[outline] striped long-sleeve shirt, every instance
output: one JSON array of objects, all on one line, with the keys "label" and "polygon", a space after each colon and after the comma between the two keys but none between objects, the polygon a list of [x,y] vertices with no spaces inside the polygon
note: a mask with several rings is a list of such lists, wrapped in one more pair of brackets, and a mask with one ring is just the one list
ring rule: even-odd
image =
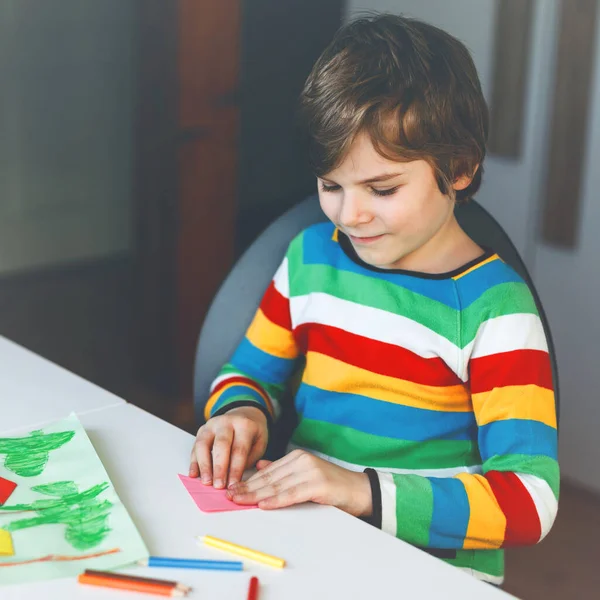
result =
[{"label": "striped long-sleeve shirt", "polygon": [[367,470],[373,490],[373,520],[385,531],[412,544],[446,552],[445,560],[487,581],[498,583],[503,580],[505,546],[535,544],[548,533],[557,512],[559,480],[555,402],[547,343],[533,297],[521,277],[492,252],[451,273],[436,275],[374,268],[360,261],[346,238],[328,223],[309,227],[292,242],[241,344],[215,381],[206,408],[207,418],[242,403],[253,403],[276,419],[283,390],[302,356],[306,359],[294,402],[299,418],[291,443],[354,471]]}]

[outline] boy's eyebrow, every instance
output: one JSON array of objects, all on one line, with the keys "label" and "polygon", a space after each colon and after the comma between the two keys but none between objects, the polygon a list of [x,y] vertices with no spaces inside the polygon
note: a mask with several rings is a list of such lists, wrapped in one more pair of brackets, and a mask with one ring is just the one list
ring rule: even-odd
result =
[{"label": "boy's eyebrow", "polygon": [[357,183],[362,184],[366,184],[386,181],[402,175],[404,173],[384,173]]},{"label": "boy's eyebrow", "polygon": [[[382,182],[395,178],[404,174],[402,171],[398,173],[385,173],[357,182],[358,185]],[[321,176],[320,179],[324,181],[328,181],[333,184],[333,181],[329,179],[325,176]]]}]

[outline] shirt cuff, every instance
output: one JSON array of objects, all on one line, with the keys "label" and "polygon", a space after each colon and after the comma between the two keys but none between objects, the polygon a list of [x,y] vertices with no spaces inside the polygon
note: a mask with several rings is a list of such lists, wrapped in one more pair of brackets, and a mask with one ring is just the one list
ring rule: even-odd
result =
[{"label": "shirt cuff", "polygon": [[380,529],[382,525],[382,506],[381,489],[377,473],[373,468],[368,468],[364,470],[368,477],[371,489],[373,510],[371,515],[367,517],[361,517],[362,520]]},{"label": "shirt cuff", "polygon": [[259,409],[266,417],[267,421],[267,426],[269,434],[273,425],[273,419],[269,411],[265,407],[258,403],[251,400],[239,400],[225,405],[216,411],[210,418],[222,415],[235,408],[244,407],[251,407]]}]

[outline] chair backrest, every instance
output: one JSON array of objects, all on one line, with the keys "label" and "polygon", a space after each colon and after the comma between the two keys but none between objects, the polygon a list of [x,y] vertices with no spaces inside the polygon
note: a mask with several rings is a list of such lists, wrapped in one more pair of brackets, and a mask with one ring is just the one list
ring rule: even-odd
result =
[{"label": "chair backrest", "polygon": [[[204,423],[203,412],[208,396],[209,387],[223,365],[229,360],[244,334],[275,271],[283,258],[289,242],[302,230],[312,224],[327,220],[319,206],[317,194],[305,199],[277,219],[261,234],[236,263],[217,293],[210,307],[200,333],[195,362],[194,385],[194,399],[197,424]],[[528,272],[515,246],[498,222],[475,200],[457,207],[456,212],[457,219],[468,235],[480,245],[491,248],[501,256],[503,260],[514,268],[530,287],[539,311],[549,346],[558,417],[559,403],[558,373],[555,352],[550,330],[541,302]]]}]

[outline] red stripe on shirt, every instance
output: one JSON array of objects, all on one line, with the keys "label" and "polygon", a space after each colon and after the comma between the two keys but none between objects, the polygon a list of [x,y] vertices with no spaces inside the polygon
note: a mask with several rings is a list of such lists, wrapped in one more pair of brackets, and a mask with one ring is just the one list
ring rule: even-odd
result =
[{"label": "red stripe on shirt", "polygon": [[496,387],[527,385],[531,384],[553,390],[551,362],[547,352],[536,350],[515,350],[515,351],[500,353],[470,360],[471,393],[477,393],[489,391]]},{"label": "red stripe on shirt", "polygon": [[458,377],[441,358],[423,358],[404,348],[394,345],[353,334],[335,327],[313,323],[306,323],[293,330],[298,346],[304,354],[308,350],[320,353],[374,373],[431,386],[450,386],[463,384]]},{"label": "red stripe on shirt", "polygon": [[288,330],[292,329],[289,305],[289,300],[282,295],[275,287],[273,280],[265,292],[260,307],[267,318],[272,322]]},{"label": "red stripe on shirt", "polygon": [[502,511],[506,518],[506,527],[504,547],[536,544],[541,538],[541,524],[535,504],[528,491],[515,473],[509,472],[489,471],[485,476],[489,483]]}]

